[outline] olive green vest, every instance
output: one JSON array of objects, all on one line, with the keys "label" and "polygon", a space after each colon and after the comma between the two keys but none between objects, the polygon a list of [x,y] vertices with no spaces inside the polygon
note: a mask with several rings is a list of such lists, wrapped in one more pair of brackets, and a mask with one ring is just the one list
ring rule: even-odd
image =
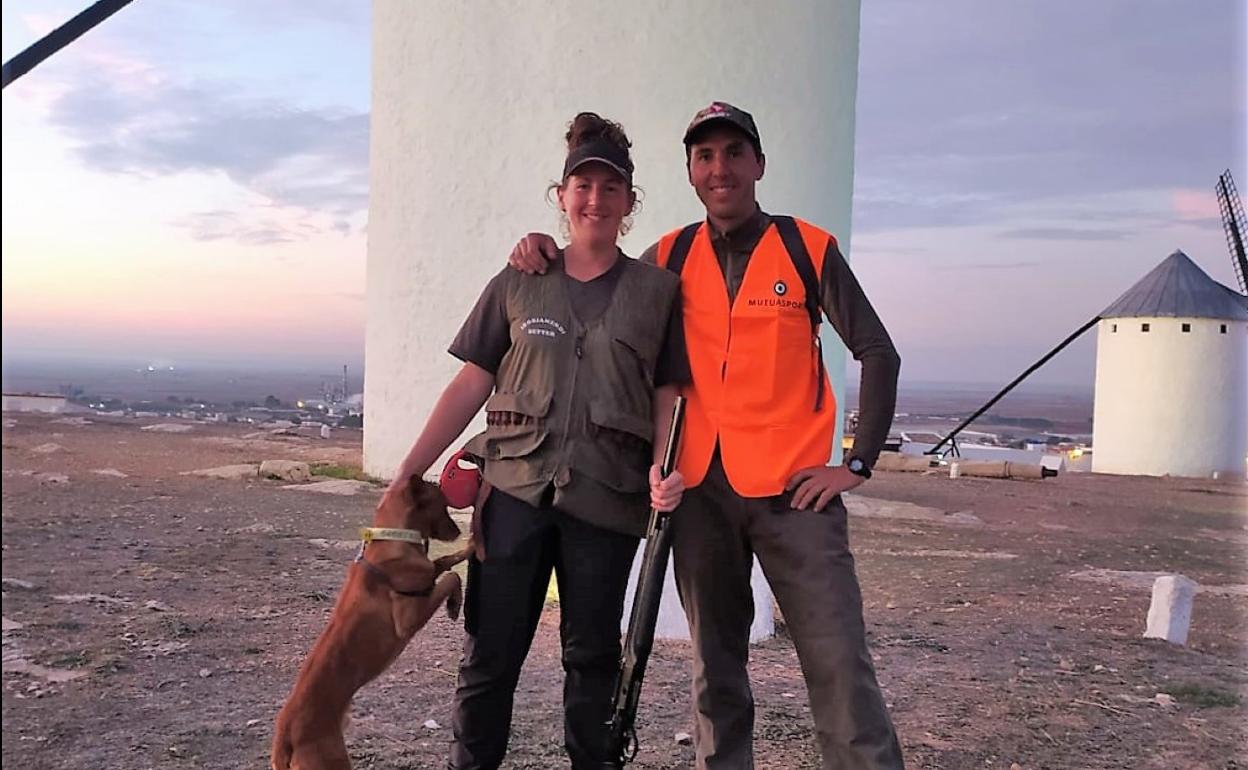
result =
[{"label": "olive green vest", "polygon": [[483,477],[494,486],[536,507],[553,483],[553,506],[568,514],[601,527],[638,536],[644,534],[648,513],[648,471],[652,461],[654,376],[672,305],[679,293],[679,278],[669,271],[622,256],[625,261],[609,305],[599,318],[586,325],[574,316],[561,263],[556,263],[544,276],[513,273],[506,292],[506,315],[510,323],[511,345],[496,373],[495,391],[486,403],[487,429],[469,442],[467,449],[484,461]]}]

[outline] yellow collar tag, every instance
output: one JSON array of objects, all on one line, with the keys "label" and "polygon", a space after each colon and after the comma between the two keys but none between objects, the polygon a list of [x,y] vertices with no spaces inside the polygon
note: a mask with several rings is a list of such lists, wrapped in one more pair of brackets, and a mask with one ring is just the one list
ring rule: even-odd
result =
[{"label": "yellow collar tag", "polygon": [[375,540],[403,541],[418,544],[424,544],[424,538],[421,532],[417,530],[392,528],[365,527],[360,530],[361,538],[365,544]]}]

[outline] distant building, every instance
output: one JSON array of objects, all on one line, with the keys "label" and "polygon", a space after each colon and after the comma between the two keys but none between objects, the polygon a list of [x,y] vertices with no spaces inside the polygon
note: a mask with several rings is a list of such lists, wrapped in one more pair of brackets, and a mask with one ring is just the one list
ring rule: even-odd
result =
[{"label": "distant building", "polygon": [[52,413],[60,413],[66,411],[67,397],[63,395],[34,393],[3,393],[2,411]]},{"label": "distant building", "polygon": [[1214,281],[1181,251],[1176,251],[1102,312],[1098,330],[1092,471],[1103,473],[1206,477],[1216,472],[1244,475],[1248,450],[1248,298]]}]

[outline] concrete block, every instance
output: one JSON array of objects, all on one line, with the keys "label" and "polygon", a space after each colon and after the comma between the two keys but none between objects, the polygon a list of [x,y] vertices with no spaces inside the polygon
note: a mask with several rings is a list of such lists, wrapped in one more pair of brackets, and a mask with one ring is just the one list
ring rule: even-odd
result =
[{"label": "concrete block", "polygon": [[1144,637],[1164,639],[1172,643],[1182,645],[1186,643],[1190,625],[1193,600],[1198,587],[1197,583],[1182,575],[1166,575],[1156,579],[1153,585],[1152,596]]}]

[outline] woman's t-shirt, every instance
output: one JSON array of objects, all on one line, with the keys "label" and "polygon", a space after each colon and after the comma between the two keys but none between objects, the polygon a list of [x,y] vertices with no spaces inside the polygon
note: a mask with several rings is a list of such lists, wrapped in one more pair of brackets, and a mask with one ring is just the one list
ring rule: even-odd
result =
[{"label": "woman's t-shirt", "polygon": [[[506,315],[507,283],[524,275],[507,266],[489,282],[448,349],[449,353],[464,362],[471,362],[494,375],[498,368],[511,345],[509,320]],[[582,282],[562,273],[558,276],[566,282],[573,313],[584,324],[592,323],[606,311],[612,301],[626,257],[621,257],[609,270],[591,280]],[[656,364],[655,386],[688,384],[692,380],[685,345],[678,294],[667,320],[665,338]]]}]

